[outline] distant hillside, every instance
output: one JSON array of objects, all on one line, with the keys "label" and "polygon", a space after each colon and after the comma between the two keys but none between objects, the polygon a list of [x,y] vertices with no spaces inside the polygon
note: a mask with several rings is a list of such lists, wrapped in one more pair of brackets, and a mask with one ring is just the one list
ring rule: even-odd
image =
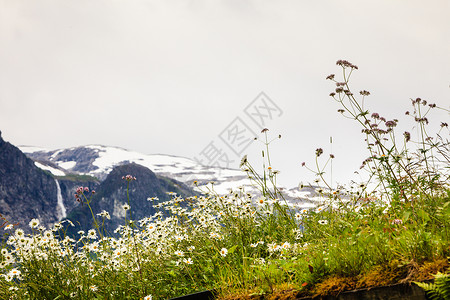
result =
[{"label": "distant hillside", "polygon": [[[132,217],[135,221],[152,215],[158,211],[152,206],[161,201],[171,200],[171,196],[167,193],[171,192],[183,197],[193,196],[198,194],[184,184],[175,180],[155,175],[150,169],[134,163],[115,167],[106,178],[98,187],[93,195],[91,192],[85,194],[89,197],[92,195],[92,201],[90,204],[95,214],[102,212],[104,210],[110,214],[112,220],[107,220],[105,224],[107,229],[111,232],[119,225],[125,225],[125,211],[122,206],[127,203],[127,182],[122,177],[130,174],[137,178],[129,183],[129,193]],[[67,218],[78,225],[72,230],[77,231],[81,229],[86,230],[93,228],[93,222],[92,215],[87,205],[84,204],[71,211]],[[148,197],[158,197],[159,201],[148,202]]]},{"label": "distant hillside", "polygon": [[227,193],[230,188],[235,188],[238,186],[246,186],[250,187],[250,183],[246,175],[240,169],[227,169],[202,165],[196,161],[188,158],[157,154],[148,155],[128,150],[122,148],[98,145],[89,145],[55,150],[48,150],[27,146],[21,146],[20,149],[25,152],[28,156],[40,164],[42,168],[50,171],[55,175],[64,175],[69,173],[76,174],[86,174],[97,178],[101,181],[104,180],[114,167],[125,164],[134,163],[141,165],[150,169],[158,175],[168,177],[190,185],[195,180],[202,185],[214,180],[216,191],[220,193]]}]

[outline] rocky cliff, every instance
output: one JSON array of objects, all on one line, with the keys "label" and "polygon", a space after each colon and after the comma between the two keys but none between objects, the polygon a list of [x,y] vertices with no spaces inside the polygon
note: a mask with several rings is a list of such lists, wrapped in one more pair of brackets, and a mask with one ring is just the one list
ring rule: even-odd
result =
[{"label": "rocky cliff", "polygon": [[47,226],[56,222],[61,214],[57,201],[57,186],[53,177],[47,172],[35,166],[34,161],[30,159],[16,147],[3,140],[0,133],[0,213],[11,223],[19,223],[20,227],[24,228],[28,227],[29,221],[33,218],[38,218],[42,224]]}]

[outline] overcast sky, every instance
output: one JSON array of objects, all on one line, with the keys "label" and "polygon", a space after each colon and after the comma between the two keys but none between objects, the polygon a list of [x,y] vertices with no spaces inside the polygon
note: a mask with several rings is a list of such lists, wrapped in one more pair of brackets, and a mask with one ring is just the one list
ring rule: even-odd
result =
[{"label": "overcast sky", "polygon": [[[241,156],[247,153],[251,162],[260,166],[261,143],[244,144],[245,139],[230,140],[232,130],[239,128],[248,133],[261,131],[257,116],[250,112],[256,107],[265,118],[269,136],[282,135],[282,139],[273,142],[271,156],[273,167],[280,170],[280,182],[292,186],[313,177],[300,165],[303,160],[309,164],[314,161],[314,151],[318,146],[337,155],[333,167],[335,181],[345,182],[359,178],[353,174],[366,156],[363,138],[356,123],[344,118],[336,112],[339,107],[328,95],[334,88],[333,83],[324,79],[328,74],[340,72],[335,60],[346,59],[360,67],[352,79],[355,92],[366,88],[372,94],[365,102],[368,108],[389,118],[402,117],[412,98],[421,97],[449,109],[450,101],[450,1],[377,0],[319,1],[195,0],[187,1],[119,0],[0,0],[0,128],[3,138],[15,145],[31,145],[49,148],[59,148],[91,144],[118,146],[147,154],[160,153],[201,159],[207,164],[206,152],[212,155],[213,146],[229,159],[231,167],[237,167]],[[272,109],[270,117],[257,97],[262,92],[267,96],[266,103]],[[448,113],[436,113],[436,124],[449,119]]]}]

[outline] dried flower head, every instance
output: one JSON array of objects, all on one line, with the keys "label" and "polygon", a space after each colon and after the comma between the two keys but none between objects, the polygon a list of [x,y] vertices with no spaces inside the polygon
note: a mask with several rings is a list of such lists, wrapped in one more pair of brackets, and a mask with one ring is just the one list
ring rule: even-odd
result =
[{"label": "dried flower head", "polygon": [[370,92],[365,90],[361,91],[360,90],[360,94],[364,96],[369,96],[370,94]]},{"label": "dried flower head", "polygon": [[404,135],[406,143],[407,142],[409,142],[411,138],[411,134],[410,133],[405,131],[403,135]]},{"label": "dried flower head", "polygon": [[385,123],[386,127],[391,128],[395,127],[397,124],[398,123],[394,121],[396,120],[390,120],[392,121],[388,121]]},{"label": "dried flower head", "polygon": [[321,148],[317,148],[319,149],[316,149],[315,153],[317,157],[321,156],[323,153],[323,149]]},{"label": "dried flower head", "polygon": [[241,160],[240,165],[240,167],[244,166],[247,162],[248,160],[247,159],[247,155],[244,155]]},{"label": "dried flower head", "polygon": [[357,66],[352,64],[346,60],[338,60],[336,63],[336,65],[338,65],[344,68],[348,68],[357,69],[359,68]]}]

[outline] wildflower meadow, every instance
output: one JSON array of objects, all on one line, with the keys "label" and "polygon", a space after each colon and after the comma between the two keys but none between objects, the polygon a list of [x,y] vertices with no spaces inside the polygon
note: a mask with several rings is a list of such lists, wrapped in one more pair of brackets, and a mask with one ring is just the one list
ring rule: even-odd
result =
[{"label": "wildflower meadow", "polygon": [[[327,76],[333,88],[330,98],[341,106],[338,112],[361,128],[361,133],[367,145],[368,155],[360,167],[367,172],[367,181],[354,185],[333,187],[324,176],[330,161],[337,158],[320,148],[315,149],[315,167],[302,164],[316,174],[318,180],[311,185],[320,199],[314,208],[299,207],[289,202],[277,186],[277,173],[270,159],[270,132],[266,129],[262,130],[264,165],[256,167],[246,155],[239,165],[259,192],[251,193],[238,186],[225,195],[216,194],[213,183],[202,188],[201,196],[182,198],[174,193],[170,201],[163,202],[149,194],[149,204],[158,209],[157,214],[135,221],[130,210],[134,199],[124,199],[125,217],[122,224],[112,234],[105,231],[102,224],[110,215],[105,211],[90,211],[95,225],[87,232],[79,231],[76,236],[67,235],[67,228],[75,225],[66,219],[49,228],[42,227],[37,219],[30,220],[31,235],[4,219],[1,226],[4,235],[0,256],[0,299],[167,299],[204,290],[213,290],[218,299],[269,299],[281,294],[287,299],[301,296],[336,294],[345,290],[403,282],[408,283],[433,279],[435,274],[448,274],[450,250],[450,170],[449,131],[447,122],[439,122],[438,132],[430,133],[428,127],[434,110],[445,109],[421,99],[411,99],[411,106],[403,117],[406,121],[385,119],[381,113],[371,112],[365,105],[371,93],[364,90],[355,94],[350,87],[350,79],[359,67],[340,59],[337,64],[340,74]],[[90,208],[91,191],[80,187],[75,197]],[[129,189],[138,178],[124,173],[123,184]],[[410,131],[399,130],[401,122],[411,124]]]}]

